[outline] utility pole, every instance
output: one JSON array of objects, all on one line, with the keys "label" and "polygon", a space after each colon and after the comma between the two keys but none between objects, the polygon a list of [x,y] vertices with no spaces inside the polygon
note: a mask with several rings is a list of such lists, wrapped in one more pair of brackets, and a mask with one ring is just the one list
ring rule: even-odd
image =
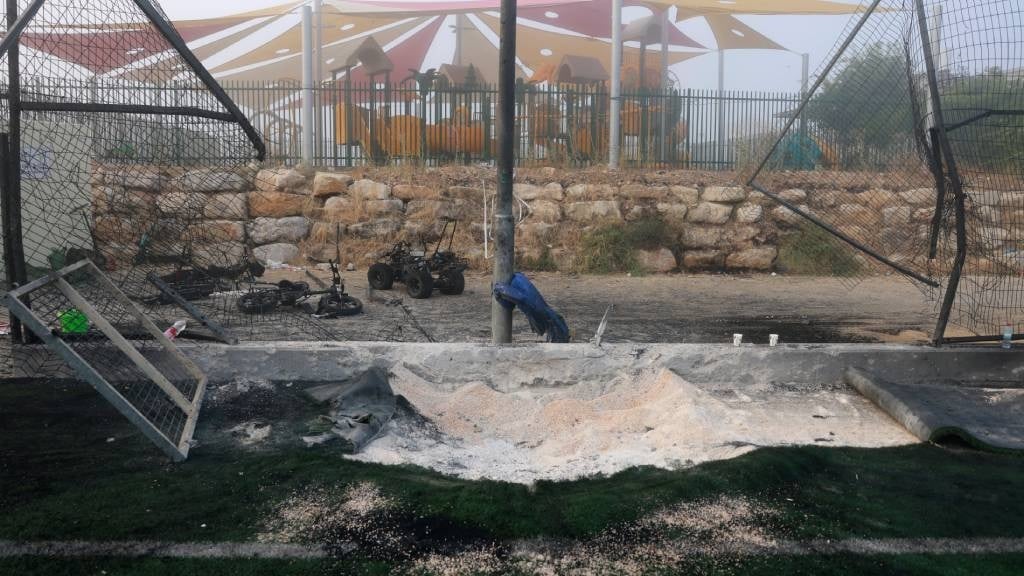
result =
[{"label": "utility pole", "polygon": [[[517,13],[516,0],[502,0],[500,23],[498,120],[497,200],[495,206],[495,246],[494,283],[508,283],[513,276],[515,231],[513,217],[513,202],[515,110],[516,17]],[[512,343],[512,312],[492,297],[492,342],[496,345]]]},{"label": "utility pole", "polygon": [[610,102],[609,125],[609,169],[618,169],[620,160],[621,114],[621,79],[622,57],[622,0],[612,0],[612,40]]}]

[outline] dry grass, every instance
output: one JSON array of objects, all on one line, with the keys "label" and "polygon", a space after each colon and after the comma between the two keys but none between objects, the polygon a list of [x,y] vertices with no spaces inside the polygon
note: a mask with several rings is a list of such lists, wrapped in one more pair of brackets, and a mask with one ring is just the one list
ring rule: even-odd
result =
[{"label": "dry grass", "polygon": [[361,198],[355,198],[344,196],[346,201],[339,206],[336,204],[331,208],[324,208],[322,212],[322,217],[325,221],[333,223],[353,224],[374,219],[369,209],[367,201]]},{"label": "dry grass", "polygon": [[344,238],[344,226],[339,223],[329,222],[315,222],[312,226],[308,242],[312,244],[332,244]]}]

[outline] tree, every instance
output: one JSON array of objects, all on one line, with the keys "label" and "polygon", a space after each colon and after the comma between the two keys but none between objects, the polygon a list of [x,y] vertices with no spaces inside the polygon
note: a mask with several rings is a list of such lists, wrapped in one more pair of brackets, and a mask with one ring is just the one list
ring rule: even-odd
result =
[{"label": "tree", "polygon": [[895,146],[904,146],[913,133],[913,114],[905,53],[902,45],[878,43],[869,46],[861,52],[847,57],[842,68],[835,77],[825,82],[817,95],[810,101],[806,112],[807,118],[829,134],[831,140],[844,149],[857,145],[867,146],[883,152]]}]

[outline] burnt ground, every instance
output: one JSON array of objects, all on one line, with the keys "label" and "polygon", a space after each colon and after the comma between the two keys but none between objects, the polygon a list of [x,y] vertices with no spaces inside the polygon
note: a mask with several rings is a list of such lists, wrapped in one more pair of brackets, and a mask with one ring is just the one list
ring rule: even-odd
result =
[{"label": "burnt ground", "polygon": [[[733,333],[744,333],[744,342],[765,343],[771,333],[779,334],[782,342],[797,343],[845,342],[925,342],[934,324],[933,307],[919,290],[901,277],[875,277],[856,282],[830,278],[718,275],[580,276],[557,273],[535,273],[530,275],[550,305],[566,318],[576,342],[591,339],[609,305],[614,305],[605,335],[606,342],[731,343]],[[490,277],[477,273],[467,277],[467,290],[462,296],[444,296],[438,292],[429,300],[413,300],[398,283],[393,290],[368,295],[365,269],[343,273],[348,293],[364,301],[365,313],[360,316],[329,321],[329,327],[343,340],[428,341],[428,337],[437,341],[488,341],[490,337]],[[536,341],[524,316],[516,312],[514,326],[516,341]],[[305,277],[303,272],[273,271],[270,277]]]}]

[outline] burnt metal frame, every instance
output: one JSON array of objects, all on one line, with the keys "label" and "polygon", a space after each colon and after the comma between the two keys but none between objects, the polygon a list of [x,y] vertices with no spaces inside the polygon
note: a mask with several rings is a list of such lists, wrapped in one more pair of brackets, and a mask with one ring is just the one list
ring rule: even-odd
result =
[{"label": "burnt metal frame", "polygon": [[[966,196],[955,156],[948,138],[938,80],[925,8],[923,0],[914,0],[925,65],[931,105],[931,112],[934,118],[932,134],[933,146],[938,143],[938,150],[933,150],[934,158],[946,161],[933,163],[936,181],[943,183],[937,190],[937,209],[944,204],[946,188],[950,188],[954,196],[956,238],[956,254],[953,267],[948,278],[933,337],[934,346],[941,346],[945,340],[945,333],[956,298],[968,251],[966,224]],[[933,228],[933,241],[937,243],[937,229]]]},{"label": "burnt metal frame", "polygon": [[[237,123],[246,135],[257,152],[255,159],[262,162],[266,157],[266,146],[261,136],[238,106],[192,52],[181,37],[149,0],[133,0],[159,32],[228,112],[217,112],[191,107],[176,107],[83,103],[35,102],[22,100],[20,74],[20,45],[21,35],[38,13],[47,0],[33,0],[24,13],[19,15],[18,0],[6,0],[7,31],[0,44],[0,55],[6,54],[8,58],[8,91],[0,96],[9,101],[9,131],[0,135],[0,202],[3,212],[3,252],[9,289],[26,284],[27,277],[22,228],[21,167],[21,116],[23,111],[76,112],[170,115],[177,115]],[[18,318],[11,318],[11,337],[15,344],[23,343],[30,334],[25,333]],[[23,305],[30,306],[26,296]]]},{"label": "burnt metal frame", "polygon": [[[175,462],[184,461],[187,457],[207,385],[207,376],[190,360],[89,260],[83,260],[9,292],[4,298],[4,305],[52,350]],[[115,348],[119,350],[164,392],[172,403],[187,416],[179,439],[169,438],[144,415],[92,366],[59,336],[54,333],[21,299],[28,294],[47,285],[53,285],[109,339]],[[140,323],[148,334],[183,367],[190,376],[196,379],[196,389],[191,399],[186,397],[154,366],[72,286],[64,278],[77,272],[87,272],[101,283],[104,289]]]}]

